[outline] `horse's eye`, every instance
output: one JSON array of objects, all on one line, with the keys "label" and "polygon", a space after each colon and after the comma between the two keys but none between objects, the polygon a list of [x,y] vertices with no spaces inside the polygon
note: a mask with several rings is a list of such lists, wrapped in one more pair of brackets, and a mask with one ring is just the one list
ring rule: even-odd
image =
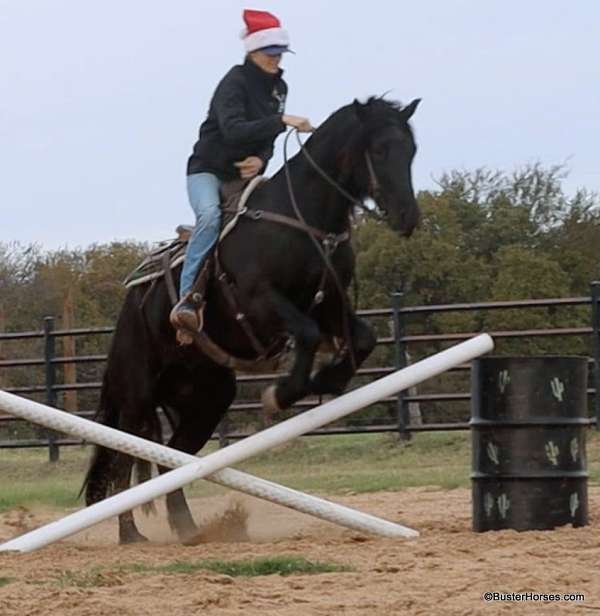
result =
[{"label": "horse's eye", "polygon": [[373,157],[382,158],[386,155],[386,148],[382,146],[375,146],[372,150]]}]

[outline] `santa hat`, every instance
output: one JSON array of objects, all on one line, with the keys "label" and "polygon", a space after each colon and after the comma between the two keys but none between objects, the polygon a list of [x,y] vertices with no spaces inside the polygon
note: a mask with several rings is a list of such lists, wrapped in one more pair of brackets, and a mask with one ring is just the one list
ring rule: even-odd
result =
[{"label": "santa hat", "polygon": [[279,19],[271,13],[265,11],[249,10],[244,10],[243,17],[246,27],[241,34],[244,44],[247,53],[266,48],[274,48],[269,51],[280,53],[288,51],[289,41],[289,36],[286,30],[282,28]]}]

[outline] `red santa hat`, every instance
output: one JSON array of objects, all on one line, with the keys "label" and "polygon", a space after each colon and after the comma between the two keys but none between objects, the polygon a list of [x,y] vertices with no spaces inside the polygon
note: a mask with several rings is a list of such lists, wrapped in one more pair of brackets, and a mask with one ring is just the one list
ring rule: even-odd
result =
[{"label": "red santa hat", "polygon": [[243,17],[246,27],[241,34],[244,44],[247,53],[258,50],[268,50],[272,53],[281,53],[289,51],[289,36],[286,30],[282,28],[279,19],[271,13],[265,11],[249,10],[244,10]]}]

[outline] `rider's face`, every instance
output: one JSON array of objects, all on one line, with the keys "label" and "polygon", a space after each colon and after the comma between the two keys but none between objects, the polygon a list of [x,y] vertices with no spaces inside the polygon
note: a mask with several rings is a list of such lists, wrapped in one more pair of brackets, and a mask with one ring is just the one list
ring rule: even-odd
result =
[{"label": "rider's face", "polygon": [[282,56],[281,54],[277,55],[270,55],[258,50],[250,54],[251,59],[263,70],[268,73],[275,74],[279,71],[279,66],[281,62]]}]

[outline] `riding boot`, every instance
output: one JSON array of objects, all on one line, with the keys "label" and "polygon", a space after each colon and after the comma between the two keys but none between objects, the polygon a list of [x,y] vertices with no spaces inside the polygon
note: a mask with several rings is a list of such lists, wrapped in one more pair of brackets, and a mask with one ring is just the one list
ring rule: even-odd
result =
[{"label": "riding boot", "polygon": [[188,293],[180,299],[180,300],[173,308],[170,314],[170,322],[176,330],[184,330],[190,332],[196,332],[200,330],[203,324],[199,311],[199,306],[192,299],[192,293]]}]

